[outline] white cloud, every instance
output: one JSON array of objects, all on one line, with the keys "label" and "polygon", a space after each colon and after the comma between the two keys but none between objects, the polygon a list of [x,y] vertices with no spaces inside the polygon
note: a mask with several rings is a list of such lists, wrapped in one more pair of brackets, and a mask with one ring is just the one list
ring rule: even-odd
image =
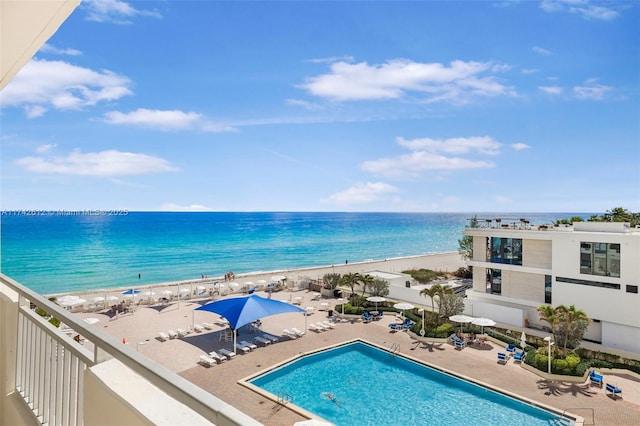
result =
[{"label": "white cloud", "polygon": [[333,194],[327,198],[322,200],[324,202],[339,205],[359,204],[371,202],[381,199],[384,195],[397,192],[398,188],[382,182],[368,182],[366,183],[359,183],[343,191]]},{"label": "white cloud", "polygon": [[452,138],[443,140],[437,140],[429,138],[423,138],[411,140],[407,140],[397,137],[396,141],[399,145],[414,151],[408,154],[362,162],[361,169],[379,175],[390,177],[415,177],[425,172],[432,171],[447,171],[486,168],[495,167],[495,163],[460,157],[465,154],[476,153],[487,155],[497,155],[502,144],[489,137]]},{"label": "white cloud", "polygon": [[74,56],[81,55],[81,51],[74,49],[69,48],[65,49],[61,49],[53,46],[49,44],[45,44],[40,48],[39,52],[43,53],[59,55],[65,55]]},{"label": "white cloud", "polygon": [[610,20],[617,18],[619,14],[617,11],[609,7],[597,6],[593,5],[589,0],[543,0],[540,5],[540,6],[544,11],[552,13],[557,12],[567,12],[579,15],[587,19]]},{"label": "white cloud", "polygon": [[563,88],[559,86],[539,86],[538,89],[548,94],[555,95],[559,95],[563,93]]},{"label": "white cloud", "polygon": [[15,160],[17,164],[22,166],[27,170],[34,173],[106,177],[145,174],[177,171],[178,169],[170,164],[167,160],[157,157],[144,154],[108,150],[99,152],[85,153],[74,151],[65,156],[37,156],[25,157]]},{"label": "white cloud", "polygon": [[454,138],[439,140],[428,138],[423,138],[408,140],[400,137],[396,139],[397,143],[412,150],[423,150],[433,152],[443,152],[449,154],[465,154],[474,151],[484,154],[493,155],[499,154],[500,143],[496,141],[492,138],[487,136],[482,137]]},{"label": "white cloud", "polygon": [[55,144],[44,144],[39,146],[38,146],[36,150],[37,153],[42,154],[47,152],[53,149],[58,146]]},{"label": "white cloud", "polygon": [[531,49],[536,53],[545,56],[553,55],[552,54],[552,52],[548,50],[538,46],[535,46]]},{"label": "white cloud", "polygon": [[196,204],[185,206],[173,203],[166,203],[161,206],[159,210],[160,211],[186,212],[212,211],[211,209],[205,206]]},{"label": "white cloud", "polygon": [[77,110],[87,106],[94,105],[102,101],[112,101],[131,94],[129,79],[107,70],[99,72],[60,61],[50,61],[34,59],[28,63],[4,89],[0,95],[2,106],[22,106],[29,117],[36,117],[42,115],[46,109],[51,108],[62,110]]},{"label": "white cloud", "polygon": [[324,58],[316,58],[308,60],[308,62],[313,63],[332,63],[341,61],[348,62],[353,62],[355,58],[353,56],[347,55],[343,55],[345,56],[336,56]]},{"label": "white cloud", "polygon": [[522,69],[521,72],[526,75],[538,73],[540,71],[537,69]]},{"label": "white cloud", "polygon": [[500,195],[499,195],[495,197],[495,201],[498,203],[503,204],[508,204],[512,203],[512,200],[508,197]]},{"label": "white cloud", "polygon": [[303,108],[310,111],[323,109],[323,107],[317,104],[302,100],[296,99],[287,99],[286,101],[287,105],[289,105]]},{"label": "white cloud", "polygon": [[104,116],[104,121],[110,124],[121,125],[130,125],[146,127],[162,131],[169,131],[192,130],[208,132],[217,132],[234,131],[232,127],[207,121],[202,114],[193,112],[185,112],[178,110],[153,110],[141,108],[128,113],[124,113],[116,111],[107,112]]},{"label": "white cloud", "polygon": [[441,170],[461,170],[483,168],[490,168],[495,166],[492,162],[478,161],[457,157],[448,157],[424,151],[418,151],[412,153],[395,157],[386,158],[364,162],[361,166],[363,170],[376,174],[391,177],[414,176],[426,171]]},{"label": "white cloud", "polygon": [[604,99],[605,95],[613,89],[608,86],[600,85],[596,84],[592,84],[588,81],[588,85],[580,86],[575,86],[573,89],[574,94],[578,99],[591,100],[600,100]]},{"label": "white cloud", "polygon": [[501,72],[505,66],[498,66],[496,70],[492,69],[495,65],[490,63],[454,61],[448,66],[437,63],[418,63],[403,59],[395,59],[380,65],[370,65],[365,62],[351,64],[343,61],[331,64],[329,73],[306,79],[304,84],[298,85],[313,95],[338,101],[386,99],[398,99],[406,96],[410,93],[427,102],[438,102],[465,103],[475,96],[489,96],[512,95],[516,92],[511,88],[498,83],[493,76],[482,76],[488,72]]},{"label": "white cloud", "polygon": [[523,143],[513,143],[515,144],[511,144],[511,148],[518,151],[528,149],[532,148],[528,145]]},{"label": "white cloud", "polygon": [[133,17],[138,16],[145,16],[161,18],[160,12],[148,10],[142,10],[134,8],[129,3],[118,0],[83,0],[82,5],[87,14],[86,20],[97,22],[107,22],[117,24],[130,24]]}]

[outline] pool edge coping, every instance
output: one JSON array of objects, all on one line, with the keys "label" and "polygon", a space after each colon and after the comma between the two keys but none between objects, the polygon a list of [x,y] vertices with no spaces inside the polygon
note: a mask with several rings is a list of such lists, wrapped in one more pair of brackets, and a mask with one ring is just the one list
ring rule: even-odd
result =
[{"label": "pool edge coping", "polygon": [[[380,350],[391,353],[391,349],[361,338],[355,338],[334,344],[311,350],[305,352],[301,352],[280,362],[238,380],[238,384],[268,399],[289,409],[294,412],[310,419],[318,419],[333,424],[325,419],[308,411],[292,402],[290,403],[282,404],[277,396],[249,382],[257,377],[277,369],[285,365],[307,356],[355,343],[363,343],[374,347]],[[567,418],[573,421],[575,426],[584,426],[584,418],[568,411],[563,412],[556,408],[520,395],[514,394],[504,389],[464,375],[445,368],[433,365],[423,360],[415,358],[410,355],[400,352],[393,353],[393,354],[437,371],[471,383],[532,406],[552,413],[562,418]]]}]

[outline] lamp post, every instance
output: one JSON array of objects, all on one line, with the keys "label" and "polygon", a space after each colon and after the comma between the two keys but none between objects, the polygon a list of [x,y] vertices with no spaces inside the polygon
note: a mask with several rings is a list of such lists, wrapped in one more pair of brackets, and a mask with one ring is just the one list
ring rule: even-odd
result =
[{"label": "lamp post", "polygon": [[422,320],[420,334],[423,338],[425,334],[424,323],[425,319],[424,318],[424,308],[420,308],[418,312],[420,312],[422,315]]},{"label": "lamp post", "polygon": [[552,341],[552,336],[548,336],[543,339],[548,343],[548,374],[551,374],[551,347],[554,343]]}]

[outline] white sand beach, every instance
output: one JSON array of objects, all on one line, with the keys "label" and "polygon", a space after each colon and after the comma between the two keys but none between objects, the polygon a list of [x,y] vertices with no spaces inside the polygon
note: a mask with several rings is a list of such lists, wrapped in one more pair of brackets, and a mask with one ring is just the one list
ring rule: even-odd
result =
[{"label": "white sand beach", "polygon": [[[225,338],[227,328],[217,314],[195,310],[212,299],[207,297],[176,301],[166,304],[139,305],[133,312],[115,316],[108,310],[76,313],[80,318],[96,318],[95,327],[173,371],[224,401],[229,403],[266,425],[289,425],[306,418],[290,406],[283,406],[241,385],[238,381],[301,353],[360,338],[386,348],[397,344],[404,355],[557,409],[562,411],[570,407],[591,407],[587,410],[571,409],[578,415],[590,415],[593,409],[595,424],[636,424],[640,416],[640,381],[626,375],[612,375],[608,377],[624,389],[624,400],[613,403],[603,391],[585,384],[561,383],[547,381],[511,361],[504,365],[496,363],[497,352],[505,350],[501,343],[492,341],[485,345],[456,350],[451,344],[417,337],[409,332],[390,332],[389,324],[398,320],[394,314],[388,313],[379,321],[364,323],[355,316],[338,320],[336,311],[330,318],[327,313],[340,301],[334,297],[318,298],[316,293],[302,289],[296,292],[285,290],[273,293],[271,297],[285,302],[297,298],[301,307],[310,309],[311,314],[288,313],[263,318],[260,329],[241,328],[239,339],[251,341],[265,333],[278,337],[279,341],[244,354],[239,353],[231,359],[208,368],[198,363],[200,356],[222,348],[233,350],[233,343]],[[319,277],[328,272],[364,272],[377,270],[393,272],[416,268],[453,271],[464,264],[457,253],[452,253],[316,268],[243,275],[235,278],[239,282],[262,279],[269,280],[272,275],[281,274],[293,279],[310,275]],[[158,339],[159,332],[182,329],[188,333],[181,337],[165,340]],[[324,331],[313,331],[307,326],[321,321],[332,321],[334,328]],[[293,339],[283,335],[283,330],[293,327],[307,331],[303,337]],[[212,323],[211,329],[195,330],[193,324]],[[158,288],[173,288],[171,284],[161,284]],[[238,297],[242,294],[232,294],[225,297]],[[258,291],[259,295],[266,297],[266,292]]]},{"label": "white sand beach", "polygon": [[[400,272],[411,269],[419,269],[423,268],[448,272],[453,272],[466,265],[458,252],[432,254],[358,262],[351,262],[340,264],[306,268],[255,272],[243,274],[236,274],[233,280],[241,286],[246,282],[258,283],[261,279],[267,283],[272,282],[272,277],[277,275],[286,276],[287,285],[294,286],[303,279],[319,280],[327,273],[362,273],[374,271],[395,272]],[[170,290],[173,297],[177,297],[180,290],[184,291],[188,288],[191,295],[198,292],[198,286],[202,286],[208,291],[215,282],[225,282],[225,276],[219,276],[200,279],[160,283],[129,287],[81,291],[73,294],[89,302],[97,297],[116,297],[122,300],[122,292],[132,288],[142,291],[139,299],[144,298],[143,294],[148,291],[154,292],[153,297],[157,298],[161,297],[161,291]],[[106,303],[110,305],[115,303]]]}]

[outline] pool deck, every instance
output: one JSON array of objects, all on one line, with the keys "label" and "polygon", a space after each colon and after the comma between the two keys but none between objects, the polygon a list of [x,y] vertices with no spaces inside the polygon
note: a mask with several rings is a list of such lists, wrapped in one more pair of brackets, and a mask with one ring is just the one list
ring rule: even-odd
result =
[{"label": "pool deck", "polygon": [[[224,347],[231,349],[232,343],[220,339],[224,326],[218,325],[201,333],[192,332],[185,337],[161,342],[155,338],[159,332],[178,328],[189,329],[195,319],[196,324],[204,322],[215,323],[219,317],[215,314],[193,310],[208,300],[194,300],[163,306],[139,307],[135,313],[112,318],[104,313],[78,313],[82,317],[93,317],[101,319],[96,326],[119,340],[123,339],[142,353],[266,425],[291,425],[306,418],[287,406],[283,406],[239,384],[240,380],[297,355],[355,339],[362,339],[385,348],[398,344],[402,354],[440,368],[539,403],[576,414],[585,418],[585,425],[640,425],[640,379],[630,374],[605,374],[604,382],[614,384],[622,389],[622,398],[614,400],[605,395],[605,390],[585,383],[572,383],[546,380],[521,367],[511,359],[504,365],[497,363],[497,354],[503,347],[491,341],[483,347],[471,345],[459,351],[447,343],[421,343],[405,332],[390,332],[388,324],[398,321],[393,314],[386,314],[383,319],[366,324],[361,322],[337,322],[332,330],[317,332],[309,330],[303,337],[293,340],[281,336],[283,329],[294,327],[304,330],[305,320],[302,314],[283,314],[262,319],[262,331],[281,337],[280,341],[244,355],[240,353],[231,360],[209,368],[197,364],[201,354]],[[329,319],[322,303],[329,303],[330,310],[338,302],[334,299],[311,300],[311,292],[274,292],[273,299],[299,301],[301,307],[313,307],[314,313],[307,317],[309,324]],[[252,339],[255,334],[241,331],[239,340]],[[482,425],[482,413],[477,420]]]}]

